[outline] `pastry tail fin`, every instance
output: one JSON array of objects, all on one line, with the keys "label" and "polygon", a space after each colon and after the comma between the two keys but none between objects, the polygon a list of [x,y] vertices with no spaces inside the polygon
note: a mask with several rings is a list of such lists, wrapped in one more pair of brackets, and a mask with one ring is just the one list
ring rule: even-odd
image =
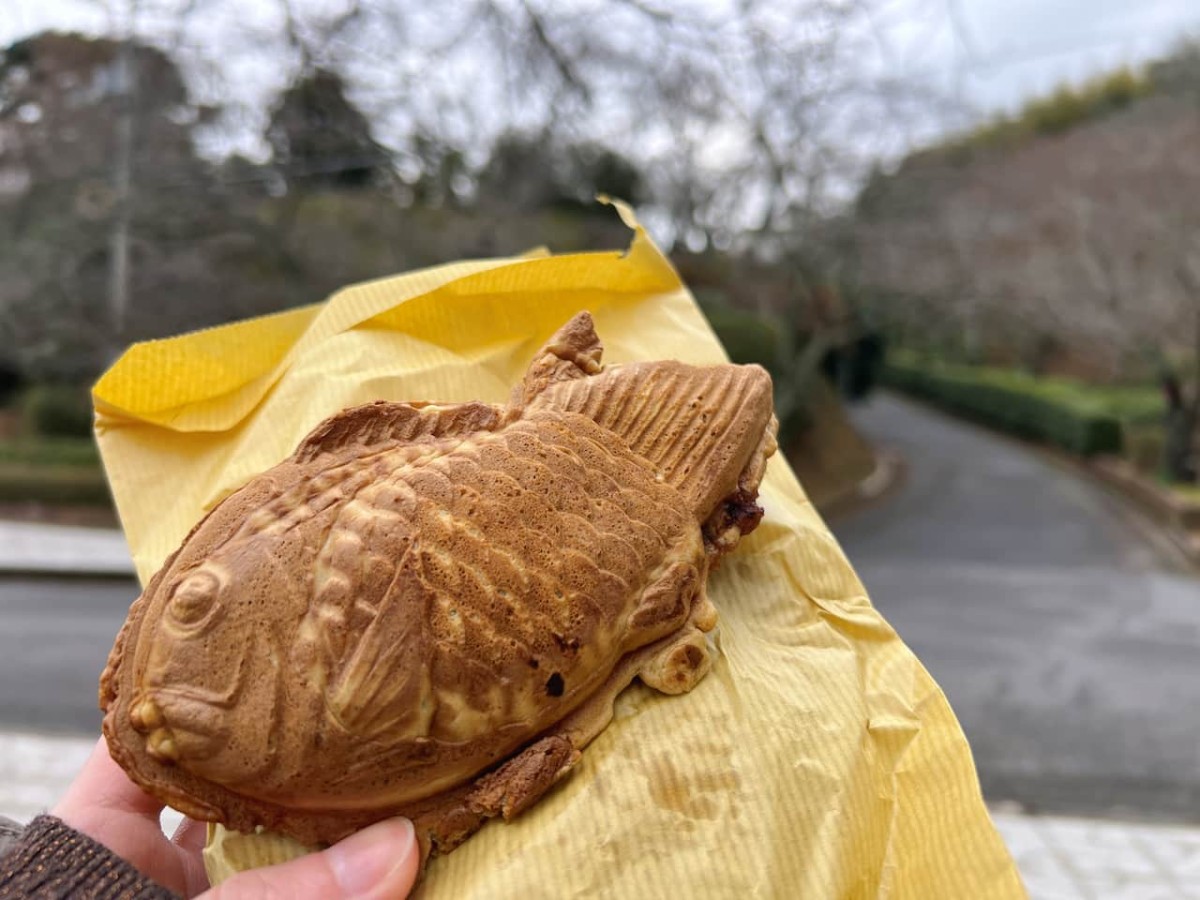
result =
[{"label": "pastry tail fin", "polygon": [[547,388],[534,404],[583,414],[621,438],[633,451],[650,462],[664,479],[682,492],[694,513],[706,518],[721,501],[739,491],[755,496],[765,460],[774,450],[776,425],[773,412],[771,377],[757,365],[721,365],[701,368],[673,361],[613,366],[596,375],[559,382]]}]

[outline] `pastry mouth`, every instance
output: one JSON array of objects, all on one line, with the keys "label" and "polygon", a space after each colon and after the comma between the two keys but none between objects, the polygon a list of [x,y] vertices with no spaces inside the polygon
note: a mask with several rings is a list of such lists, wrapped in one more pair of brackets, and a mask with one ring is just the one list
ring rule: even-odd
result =
[{"label": "pastry mouth", "polygon": [[150,757],[161,763],[175,763],[208,759],[218,752],[228,731],[225,712],[233,703],[233,695],[211,697],[202,692],[183,688],[151,690],[130,706],[129,720],[133,728],[144,736],[144,749]]}]

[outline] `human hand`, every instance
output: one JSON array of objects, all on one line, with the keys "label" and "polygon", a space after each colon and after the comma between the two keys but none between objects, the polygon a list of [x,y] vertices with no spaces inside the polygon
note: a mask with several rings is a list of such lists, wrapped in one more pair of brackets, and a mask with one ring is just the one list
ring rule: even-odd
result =
[{"label": "human hand", "polygon": [[85,765],[51,814],[109,848],[149,877],[185,897],[200,896],[200,900],[234,900],[277,897],[362,898],[402,898],[408,895],[416,878],[420,856],[410,821],[395,818],[372,826],[319,853],[313,853],[284,864],[242,872],[210,890],[200,854],[206,839],[206,825],[186,818],[170,840],[162,832],[159,818],[165,805],[133,784],[109,755],[106,741],[101,737]]}]

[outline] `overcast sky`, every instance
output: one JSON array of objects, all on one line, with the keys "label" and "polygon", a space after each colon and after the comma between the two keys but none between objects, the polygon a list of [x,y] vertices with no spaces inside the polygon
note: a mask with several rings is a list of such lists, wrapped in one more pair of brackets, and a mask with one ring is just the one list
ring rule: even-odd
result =
[{"label": "overcast sky", "polygon": [[[872,0],[872,22],[878,58],[872,62],[897,75],[929,81],[952,94],[970,108],[985,113],[1014,108],[1029,96],[1046,92],[1064,81],[1074,82],[1124,63],[1138,63],[1166,52],[1182,35],[1200,36],[1200,0]],[[96,0],[0,0],[0,46],[48,27],[97,33],[108,29],[104,5]],[[256,0],[242,0],[248,16]]]},{"label": "overcast sky", "polygon": [[1045,93],[1063,82],[1077,82],[1125,63],[1135,64],[1165,53],[1183,36],[1200,36],[1200,3],[1195,0],[894,0],[882,3],[874,17],[881,37],[881,55],[899,72],[928,77],[960,93],[961,99],[986,112],[1015,108],[1030,96]]}]

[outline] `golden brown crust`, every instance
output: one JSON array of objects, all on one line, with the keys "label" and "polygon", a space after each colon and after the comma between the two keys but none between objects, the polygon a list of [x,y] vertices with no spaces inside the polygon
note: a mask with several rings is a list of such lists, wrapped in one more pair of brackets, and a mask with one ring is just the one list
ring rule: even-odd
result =
[{"label": "golden brown crust", "polygon": [[342,412],[318,426],[291,458],[234,493],[203,519],[131,608],[100,682],[104,729],[113,757],[141,785],[185,813],[241,831],[264,827],[311,845],[328,843],[383,817],[401,813],[415,820],[424,849],[447,853],[489,817],[519,815],[561,776],[611,717],[613,700],[635,676],[668,694],[690,690],[710,665],[704,638],[717,619],[704,591],[709,565],[758,523],[757,486],[775,441],[769,378],[758,367],[695,368],[671,361],[601,369],[599,341],[586,314],[573,320],[537,355],[508,409],[482,405],[372,404]]},{"label": "golden brown crust", "polygon": [[351,454],[371,448],[377,449],[413,441],[423,437],[431,439],[494,430],[499,424],[503,408],[477,402],[448,405],[377,401],[345,410],[323,421],[300,443],[291,460],[302,465],[322,454],[349,450]]}]

